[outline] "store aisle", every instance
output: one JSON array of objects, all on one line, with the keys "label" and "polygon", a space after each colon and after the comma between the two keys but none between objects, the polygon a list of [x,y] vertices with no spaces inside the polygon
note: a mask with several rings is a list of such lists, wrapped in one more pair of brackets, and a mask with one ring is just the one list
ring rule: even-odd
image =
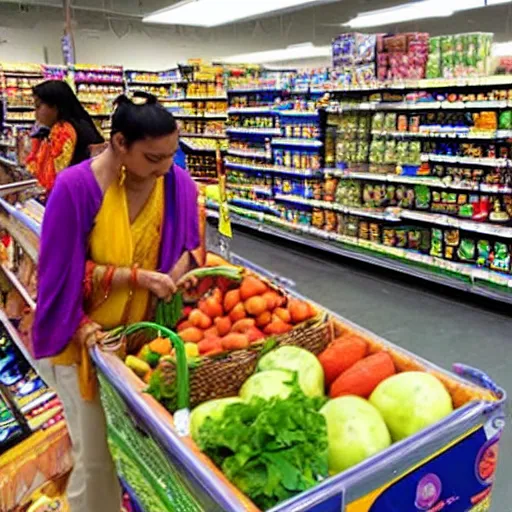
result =
[{"label": "store aisle", "polygon": [[[294,280],[298,291],[303,294],[391,341],[447,369],[455,362],[464,362],[486,371],[512,394],[512,373],[508,356],[512,349],[512,319],[492,308],[482,308],[477,305],[464,302],[443,291],[429,290],[419,284],[411,284],[398,280],[392,275],[348,263],[344,260],[318,256],[297,246],[288,245],[269,239],[265,239],[236,230],[231,247],[234,252],[274,272]],[[501,446],[499,471],[492,512],[507,512],[512,501],[512,488],[508,484],[512,470],[512,423],[510,419]]]}]

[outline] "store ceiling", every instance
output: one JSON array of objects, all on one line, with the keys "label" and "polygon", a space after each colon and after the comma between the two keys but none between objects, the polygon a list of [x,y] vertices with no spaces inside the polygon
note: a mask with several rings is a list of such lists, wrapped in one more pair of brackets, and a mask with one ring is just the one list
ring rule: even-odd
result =
[{"label": "store ceiling", "polygon": [[[272,28],[279,22],[297,26],[301,30],[293,30],[288,44],[311,40],[316,44],[326,44],[336,35],[347,30],[342,24],[361,12],[395,6],[406,0],[333,0],[332,3],[296,10],[282,15],[263,17],[253,21],[234,24],[222,29],[196,29],[200,30],[224,30],[251,31],[251,26],[258,24]],[[440,18],[380,27],[378,31],[389,32],[421,30],[436,34],[475,31],[484,31],[495,32],[497,41],[512,40],[512,4],[509,4],[462,12],[449,18]],[[95,20],[106,19],[126,19],[138,24],[147,14],[174,4],[180,0],[71,0],[73,15],[79,26],[90,24]],[[62,10],[62,0],[0,0],[0,25],[7,26],[6,22],[2,23],[2,16],[5,10],[40,14],[46,11],[51,12],[54,19],[56,10]],[[256,0],[237,0],[242,1],[258,1]],[[301,38],[300,31],[305,32]]]}]

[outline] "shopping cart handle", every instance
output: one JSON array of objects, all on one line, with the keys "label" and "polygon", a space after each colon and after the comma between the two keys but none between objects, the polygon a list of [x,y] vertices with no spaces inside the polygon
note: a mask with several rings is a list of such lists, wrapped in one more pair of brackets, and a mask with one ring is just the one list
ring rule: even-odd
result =
[{"label": "shopping cart handle", "polygon": [[453,371],[458,375],[492,392],[498,399],[493,405],[492,410],[501,405],[507,401],[507,394],[505,390],[496,384],[489,375],[479,369],[460,363],[455,363],[453,366]]}]

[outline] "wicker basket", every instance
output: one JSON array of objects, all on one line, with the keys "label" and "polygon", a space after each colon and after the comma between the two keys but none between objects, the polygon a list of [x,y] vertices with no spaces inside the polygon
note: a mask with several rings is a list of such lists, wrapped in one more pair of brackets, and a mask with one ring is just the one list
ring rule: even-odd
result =
[{"label": "wicker basket", "polygon": [[[189,401],[188,406],[194,407],[206,401],[238,395],[240,389],[244,383],[255,371],[260,357],[269,348],[269,339],[260,343],[254,344],[249,348],[211,357],[203,357],[188,366],[188,383]],[[323,351],[332,339],[332,326],[327,314],[318,310],[314,317],[296,326],[288,333],[272,337],[270,342],[272,347],[287,345],[303,348],[317,355]],[[171,412],[180,407],[177,392],[172,391],[175,383],[177,388],[183,378],[176,366],[185,364],[177,358],[177,363],[166,361],[157,368],[157,372],[165,373],[165,383],[166,391],[159,396],[155,395]],[[149,330],[142,328],[125,337],[118,354],[122,359],[128,354],[137,353],[143,345],[152,339],[151,334],[155,334],[155,327]],[[286,292],[274,283],[258,276],[270,288],[285,296]],[[171,339],[175,345],[175,333]],[[252,273],[246,270],[246,275]]]},{"label": "wicker basket", "polygon": [[[235,351],[220,357],[203,357],[198,364],[190,368],[190,406],[194,407],[206,401],[221,398],[236,396],[244,383],[255,371],[261,354],[268,345],[263,343],[254,345],[248,349]],[[330,334],[331,330],[326,314],[320,314],[296,327],[291,332],[275,337],[273,346],[291,345],[303,348],[317,355],[325,349],[331,340]],[[179,379],[175,366],[169,369],[169,378],[174,379]],[[175,406],[172,402],[165,405],[173,411]]]}]

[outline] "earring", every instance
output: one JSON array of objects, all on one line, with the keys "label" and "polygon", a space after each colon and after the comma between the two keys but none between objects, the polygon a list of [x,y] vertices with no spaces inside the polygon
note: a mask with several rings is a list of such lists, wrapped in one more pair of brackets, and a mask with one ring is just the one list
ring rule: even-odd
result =
[{"label": "earring", "polygon": [[119,185],[122,186],[123,186],[125,181],[126,175],[126,166],[122,165],[120,169],[119,176]]}]

